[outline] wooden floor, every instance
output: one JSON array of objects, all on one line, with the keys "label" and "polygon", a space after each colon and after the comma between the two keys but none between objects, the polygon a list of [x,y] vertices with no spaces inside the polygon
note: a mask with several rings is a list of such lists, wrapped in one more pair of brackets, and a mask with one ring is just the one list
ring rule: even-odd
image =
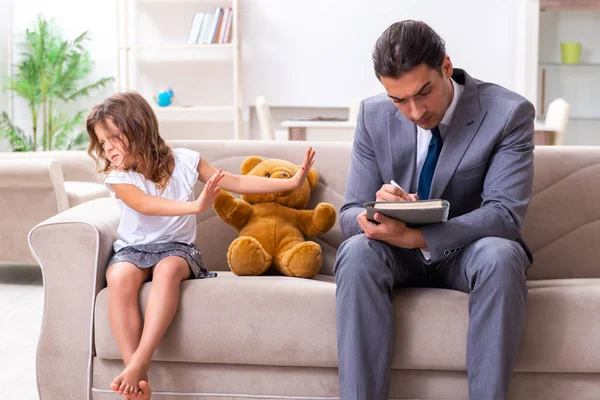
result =
[{"label": "wooden floor", "polygon": [[35,370],[35,359],[37,343],[41,322],[43,306],[43,298],[42,275],[38,266],[24,266],[0,265],[0,399],[38,400]]}]

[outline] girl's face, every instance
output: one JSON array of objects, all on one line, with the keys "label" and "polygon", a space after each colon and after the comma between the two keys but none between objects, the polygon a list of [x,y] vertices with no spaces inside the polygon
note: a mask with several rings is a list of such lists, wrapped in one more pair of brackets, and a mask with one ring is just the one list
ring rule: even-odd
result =
[{"label": "girl's face", "polygon": [[117,128],[111,120],[107,118],[106,122],[106,128],[98,124],[94,127],[94,131],[99,142],[103,149],[105,157],[109,160],[112,166],[118,169],[123,170],[128,167],[127,160],[127,153],[126,149],[129,144],[126,136],[119,132]]}]

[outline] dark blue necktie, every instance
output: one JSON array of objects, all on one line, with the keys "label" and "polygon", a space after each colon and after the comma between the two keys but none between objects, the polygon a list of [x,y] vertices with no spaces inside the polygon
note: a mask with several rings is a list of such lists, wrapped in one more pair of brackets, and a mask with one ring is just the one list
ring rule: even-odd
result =
[{"label": "dark blue necktie", "polygon": [[421,170],[418,185],[418,189],[417,193],[420,200],[425,200],[429,199],[430,190],[433,176],[439,156],[442,146],[442,141],[439,128],[437,127],[431,129],[432,136],[428,148],[427,155]]}]

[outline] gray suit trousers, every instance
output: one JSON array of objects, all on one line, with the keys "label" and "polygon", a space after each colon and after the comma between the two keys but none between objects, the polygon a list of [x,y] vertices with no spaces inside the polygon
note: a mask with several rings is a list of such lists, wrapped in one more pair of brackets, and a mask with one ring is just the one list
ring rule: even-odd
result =
[{"label": "gray suit trousers", "polygon": [[401,249],[376,240],[368,239],[363,233],[345,241],[339,249],[335,266],[339,376],[340,400],[383,400],[388,399],[394,335],[394,312],[392,300],[394,289],[405,287],[441,287],[469,293],[469,321],[466,358],[469,386],[469,399],[474,400],[504,400],[523,332],[527,292],[525,274],[530,265],[527,255],[519,243],[496,237],[488,237],[477,240],[463,250],[437,263],[428,265],[416,250]]}]

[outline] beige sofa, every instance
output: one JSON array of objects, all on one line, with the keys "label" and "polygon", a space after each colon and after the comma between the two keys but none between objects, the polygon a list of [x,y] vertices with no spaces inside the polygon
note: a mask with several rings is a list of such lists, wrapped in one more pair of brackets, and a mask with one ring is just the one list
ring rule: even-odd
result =
[{"label": "beige sofa", "polygon": [[[210,211],[197,216],[198,243],[211,269],[220,271],[218,278],[183,282],[180,309],[155,354],[149,378],[157,399],[334,399],[338,397],[335,315],[335,285],[332,270],[336,249],[343,240],[338,226],[318,240],[325,252],[322,274],[311,280],[277,276],[237,277],[227,272],[226,249],[237,234]],[[510,388],[510,400],[561,399],[597,399],[600,395],[600,207],[596,206],[600,188],[600,148],[538,147],[535,152],[536,173],[533,198],[523,233],[535,254],[535,266],[530,270],[526,329]],[[108,325],[104,269],[110,256],[120,214],[112,199],[100,199],[72,208],[39,224],[30,232],[30,245],[43,270],[46,300],[37,356],[37,377],[42,400],[118,399],[108,389],[111,381],[122,369],[119,352]],[[396,338],[390,399],[467,399],[465,348],[468,319],[466,293],[441,289],[415,288],[396,292]],[[174,146],[199,150],[213,165],[235,172],[245,157],[253,154],[301,162],[306,144],[297,142],[170,142]],[[342,204],[351,144],[314,142],[317,153],[316,167],[322,177],[309,207],[326,200],[339,209]],[[151,283],[143,285],[140,299],[145,306]]]},{"label": "beige sofa", "polygon": [[89,200],[109,196],[109,191],[98,178],[93,160],[83,151],[56,151],[58,152],[0,153],[0,219],[3,223],[0,227],[0,262],[4,263],[27,264],[36,262],[31,255],[27,241],[27,235],[31,228],[40,222],[60,212]]}]

